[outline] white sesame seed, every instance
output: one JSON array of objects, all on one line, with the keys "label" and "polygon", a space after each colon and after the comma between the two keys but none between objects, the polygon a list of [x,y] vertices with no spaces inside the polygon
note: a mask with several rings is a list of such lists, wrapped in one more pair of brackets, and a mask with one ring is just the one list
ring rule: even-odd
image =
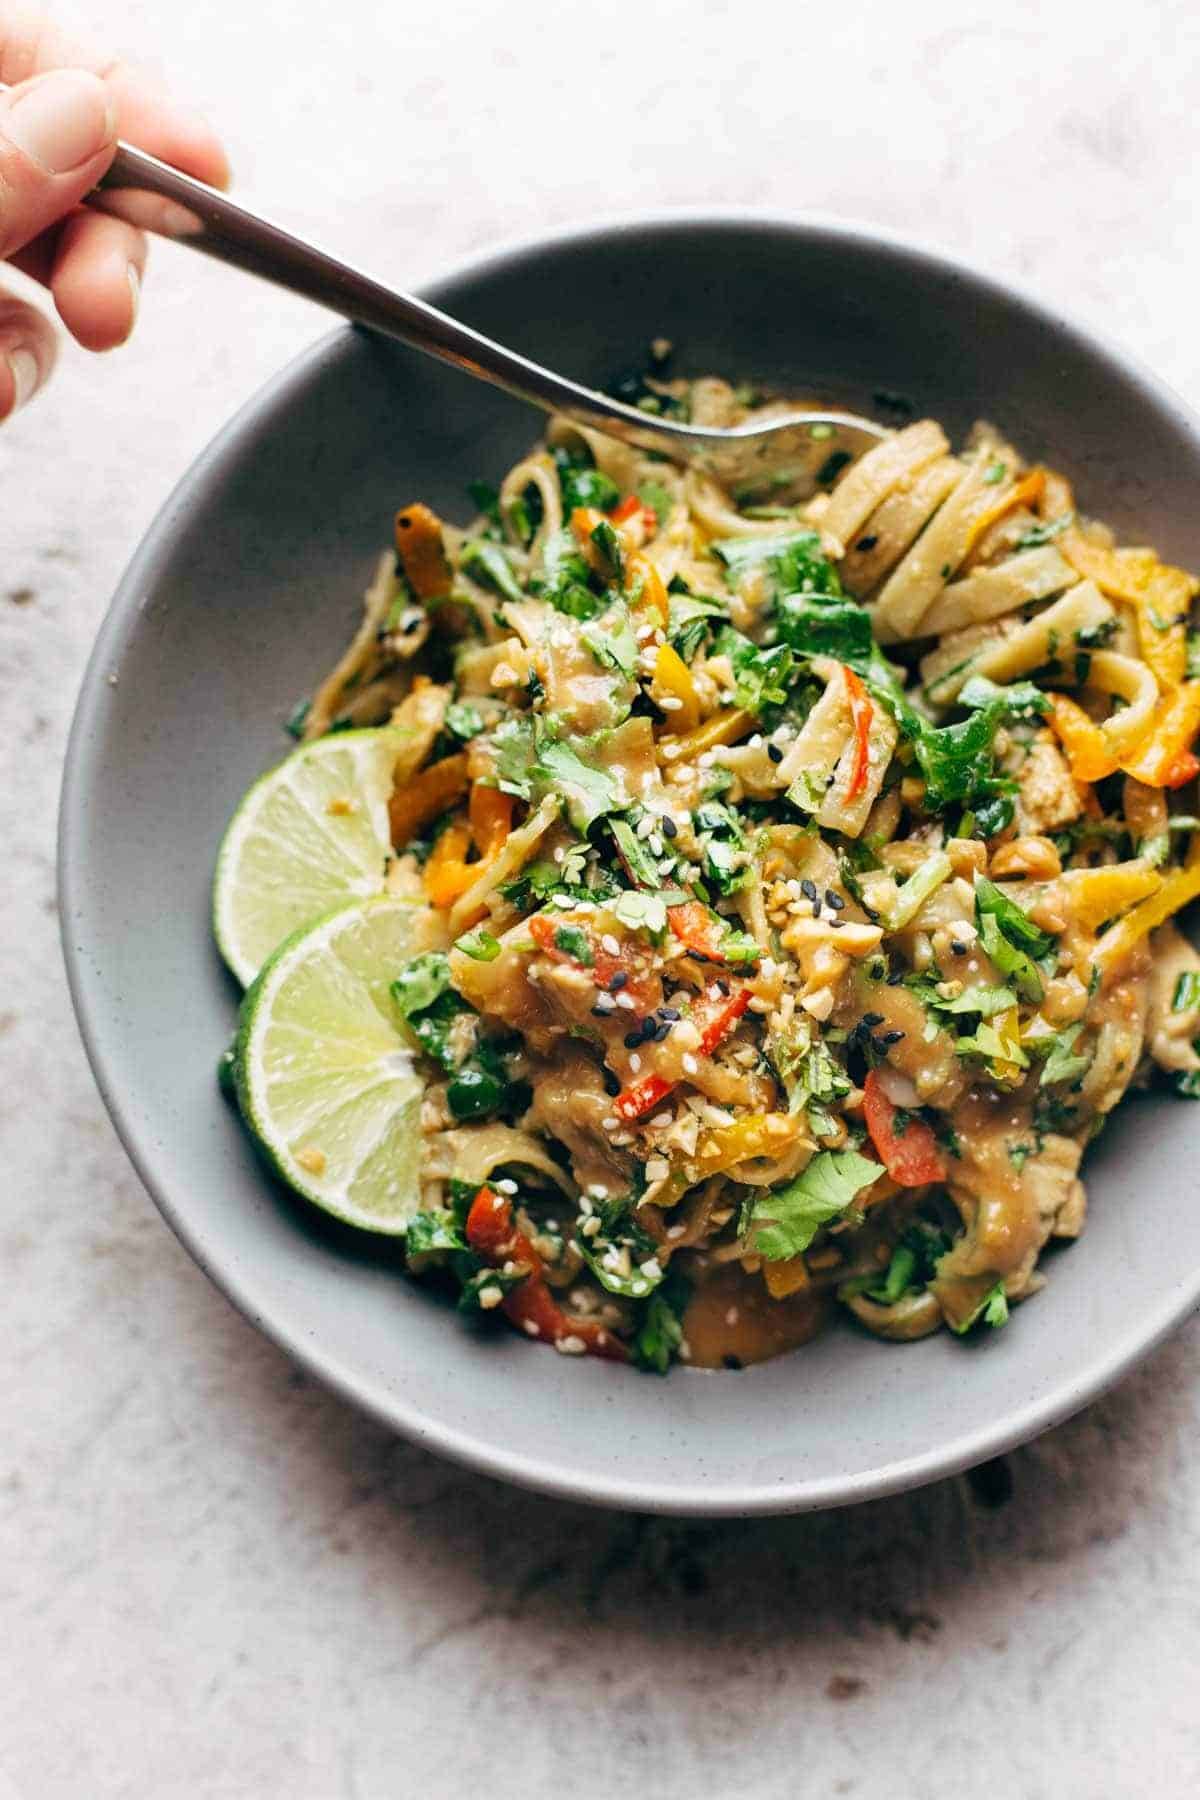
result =
[{"label": "white sesame seed", "polygon": [[616,995],[615,1000],[616,1005],[624,1010],[631,1011],[635,1010],[635,1003],[633,997],[625,992],[621,992]]},{"label": "white sesame seed", "polygon": [[665,845],[661,836],[656,832],[652,832],[648,839],[650,849],[653,854],[660,857],[664,855],[665,851]]},{"label": "white sesame seed", "polygon": [[564,847],[560,845],[555,848],[553,852],[553,861],[557,864],[561,864],[565,859],[566,852]]},{"label": "white sesame seed", "polygon": [[583,1339],[577,1335],[571,1334],[555,1340],[555,1349],[563,1355],[583,1355],[586,1351],[586,1345]]},{"label": "white sesame seed", "polygon": [[697,1058],[689,1052],[683,1055],[682,1060],[682,1066],[685,1072],[692,1075],[697,1074],[699,1066]]},{"label": "white sesame seed", "polygon": [[737,1306],[732,1306],[725,1312],[725,1323],[731,1326],[736,1325],[740,1315]]},{"label": "white sesame seed", "polygon": [[698,767],[706,769],[712,767],[715,761],[714,753],[710,751],[705,751],[697,759]]},{"label": "white sesame seed", "polygon": [[610,956],[618,956],[622,950],[619,940],[611,933],[604,933],[601,938],[601,946]]},{"label": "white sesame seed", "polygon": [[763,742],[763,735],[759,732],[755,732],[747,741],[747,747],[752,748],[757,748],[762,746]]},{"label": "white sesame seed", "polygon": [[657,1259],[652,1257],[639,1266],[639,1273],[648,1281],[655,1281],[661,1278],[663,1271]]},{"label": "white sesame seed", "polygon": [[674,1114],[667,1109],[654,1115],[649,1122],[652,1128],[667,1128],[674,1122]]},{"label": "white sesame seed", "polygon": [[638,822],[636,829],[637,838],[644,840],[648,838],[654,829],[654,820],[652,815],[646,813]]},{"label": "white sesame seed", "polygon": [[615,1115],[609,1115],[601,1120],[602,1129],[608,1132],[615,1132],[619,1126],[619,1121]]},{"label": "white sesame seed", "polygon": [[494,1185],[497,1191],[504,1194],[512,1196],[517,1194],[519,1190],[517,1182],[506,1178],[495,1181]]},{"label": "white sesame seed", "polygon": [[590,1238],[598,1234],[601,1228],[601,1221],[598,1216],[592,1215],[584,1220],[580,1228],[580,1234],[585,1237]]},{"label": "white sesame seed", "polygon": [[676,1241],[680,1238],[685,1235],[686,1227],[681,1224],[669,1227],[666,1234],[668,1239],[672,1241]]},{"label": "white sesame seed", "polygon": [[518,673],[509,662],[502,661],[497,663],[492,673],[491,682],[493,686],[506,685],[515,685],[519,680]]},{"label": "white sesame seed", "polygon": [[487,1286],[479,1290],[478,1297],[480,1308],[484,1310],[490,1310],[500,1305],[503,1299],[503,1292],[499,1287]]},{"label": "white sesame seed", "polygon": [[748,1009],[760,1015],[767,1014],[772,1011],[773,1003],[769,1000],[757,995],[749,1000]]},{"label": "white sesame seed", "polygon": [[540,1337],[540,1331],[538,1325],[531,1319],[527,1319],[523,1321],[523,1327],[525,1331],[530,1337],[535,1338]]},{"label": "white sesame seed", "polygon": [[595,1006],[595,1010],[604,1013],[614,1012],[616,1003],[614,997],[609,994],[602,992],[597,995]]},{"label": "white sesame seed", "polygon": [[630,1068],[635,1073],[641,1072],[642,1060],[640,1054],[635,1051],[630,1057]]}]

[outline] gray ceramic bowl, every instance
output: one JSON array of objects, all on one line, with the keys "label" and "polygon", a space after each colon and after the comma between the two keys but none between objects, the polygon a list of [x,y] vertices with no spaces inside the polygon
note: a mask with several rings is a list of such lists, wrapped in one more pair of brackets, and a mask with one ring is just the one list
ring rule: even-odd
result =
[{"label": "gray ceramic bowl", "polygon": [[[492,1474],[580,1500],[680,1513],[755,1513],[836,1505],[918,1484],[986,1458],[1066,1417],[1116,1379],[1188,1313],[1200,1296],[1200,1219],[1192,1158],[1200,1114],[1179,1102],[1139,1100],[1122,1111],[1090,1156],[1091,1217],[1081,1242],[1049,1259],[1050,1286],[1000,1333],[966,1345],[945,1336],[894,1348],[840,1326],[799,1354],[734,1375],[675,1371],[662,1381],[599,1362],[559,1358],[507,1335],[483,1340],[399,1274],[395,1254],[330,1228],[273,1187],[218,1092],[214,1072],[237,1000],[209,939],[209,877],[220,832],[244,787],[286,748],[280,721],[344,641],[396,504],[417,494],[461,517],[466,480],[499,474],[538,432],[539,418],[466,378],[347,329],[305,354],[244,408],[184,478],[148,534],[116,596],[86,675],[70,748],[61,817],[62,920],[71,985],[94,1070],[124,1144],[169,1223],[231,1300],[302,1364],[380,1419],[431,1448]],[[870,406],[876,392],[899,393],[959,433],[982,414],[1067,471],[1092,509],[1186,565],[1200,567],[1200,428],[1171,395],[1130,361],[1006,286],[877,232],[826,223],[671,215],[564,234],[474,262],[428,289],[430,299],[508,343],[593,384],[638,361],[653,336],[670,335],[688,372],[719,371]]]}]

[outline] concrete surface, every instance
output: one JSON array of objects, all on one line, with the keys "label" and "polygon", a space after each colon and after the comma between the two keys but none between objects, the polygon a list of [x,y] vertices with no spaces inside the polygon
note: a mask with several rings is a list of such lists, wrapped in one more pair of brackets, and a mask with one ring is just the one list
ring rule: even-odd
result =
[{"label": "concrete surface", "polygon": [[[0,1476],[0,1795],[28,1800],[391,1800],[391,1796],[734,1796],[762,1800],[824,1795],[1181,1800],[1200,1791],[1200,1383],[1195,1320],[1117,1393],[999,1467],[853,1512],[755,1524],[697,1525],[596,1514],[519,1494],[416,1454],[312,1385],[239,1319],[191,1265],[138,1188],[93,1090],[66,999],[54,918],[53,829],[61,750],[86,650],[119,572],[171,483],[240,400],[324,327],[316,313],[166,248],[154,254],[137,343],[99,363],[68,352],[52,391],[0,436],[0,815],[6,849],[0,988],[4,1381]],[[505,236],[627,205],[713,201],[827,208],[929,236],[1019,276],[1124,341],[1200,404],[1194,14],[1187,4],[974,6],[943,0],[810,7],[661,0],[589,10],[483,0],[433,10],[296,0],[175,7],[111,0],[104,27],[117,43],[155,58],[220,120],[245,189],[384,272],[406,279]]]}]

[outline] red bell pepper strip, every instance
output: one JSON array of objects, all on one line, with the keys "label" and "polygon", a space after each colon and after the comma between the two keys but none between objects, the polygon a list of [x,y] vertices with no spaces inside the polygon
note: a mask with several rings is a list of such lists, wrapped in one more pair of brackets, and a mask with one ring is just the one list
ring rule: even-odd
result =
[{"label": "red bell pepper strip", "polygon": [[576,1338],[588,1353],[614,1360],[627,1361],[627,1347],[608,1329],[594,1320],[573,1319],[558,1305],[545,1279],[544,1264],[530,1240],[515,1227],[512,1203],[484,1185],[474,1197],[466,1222],[466,1239],[471,1248],[491,1266],[502,1267],[507,1261],[530,1270],[525,1279],[503,1296],[500,1306],[509,1322],[532,1338],[556,1344]]},{"label": "red bell pepper strip", "polygon": [[645,528],[648,536],[654,536],[658,529],[658,517],[655,509],[640,500],[638,496],[630,494],[608,515],[615,524],[625,523],[641,512],[645,521]]},{"label": "red bell pepper strip", "polygon": [[688,902],[668,908],[668,922],[673,933],[687,949],[706,960],[723,963],[725,959],[720,948],[721,936],[720,930],[708,908],[698,901]]},{"label": "red bell pepper strip", "polygon": [[898,1109],[885,1092],[877,1070],[870,1070],[864,1084],[864,1118],[872,1141],[888,1173],[900,1187],[915,1187],[945,1180],[945,1168],[932,1128],[923,1120],[910,1116],[901,1131],[896,1130],[895,1122]]},{"label": "red bell pepper strip", "polygon": [[[637,959],[625,953],[614,955],[605,949],[595,934],[568,912],[557,916],[538,914],[527,920],[529,933],[539,950],[551,960],[586,970],[598,988],[607,989],[614,975],[624,973],[627,978],[624,988],[641,1008],[650,1009],[655,1004],[656,989],[652,972],[638,966]],[[564,925],[582,933],[587,942],[592,961],[587,964],[557,943],[557,934]]]},{"label": "red bell pepper strip", "polygon": [[[677,1083],[658,1074],[650,1074],[622,1091],[614,1103],[614,1111],[627,1121],[634,1121],[652,1111],[672,1090]],[[697,1054],[708,1056],[715,1050],[747,1008],[750,997],[749,988],[743,987],[720,1006],[701,1031]]]},{"label": "red bell pepper strip", "polygon": [[855,758],[846,797],[851,800],[857,797],[866,787],[870,763],[870,731],[874,708],[863,683],[859,676],[846,665],[842,665],[855,737]]}]

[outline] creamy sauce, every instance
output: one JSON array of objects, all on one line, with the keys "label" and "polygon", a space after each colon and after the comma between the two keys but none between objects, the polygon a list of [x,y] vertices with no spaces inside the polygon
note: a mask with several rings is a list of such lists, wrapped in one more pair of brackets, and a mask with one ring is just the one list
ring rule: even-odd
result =
[{"label": "creamy sauce", "polygon": [[780,1355],[810,1341],[822,1329],[832,1302],[808,1290],[778,1301],[769,1297],[760,1274],[748,1274],[737,1262],[718,1265],[705,1272],[698,1258],[695,1268],[688,1271],[697,1284],[684,1315],[683,1326],[691,1366],[718,1369],[749,1365]]}]

